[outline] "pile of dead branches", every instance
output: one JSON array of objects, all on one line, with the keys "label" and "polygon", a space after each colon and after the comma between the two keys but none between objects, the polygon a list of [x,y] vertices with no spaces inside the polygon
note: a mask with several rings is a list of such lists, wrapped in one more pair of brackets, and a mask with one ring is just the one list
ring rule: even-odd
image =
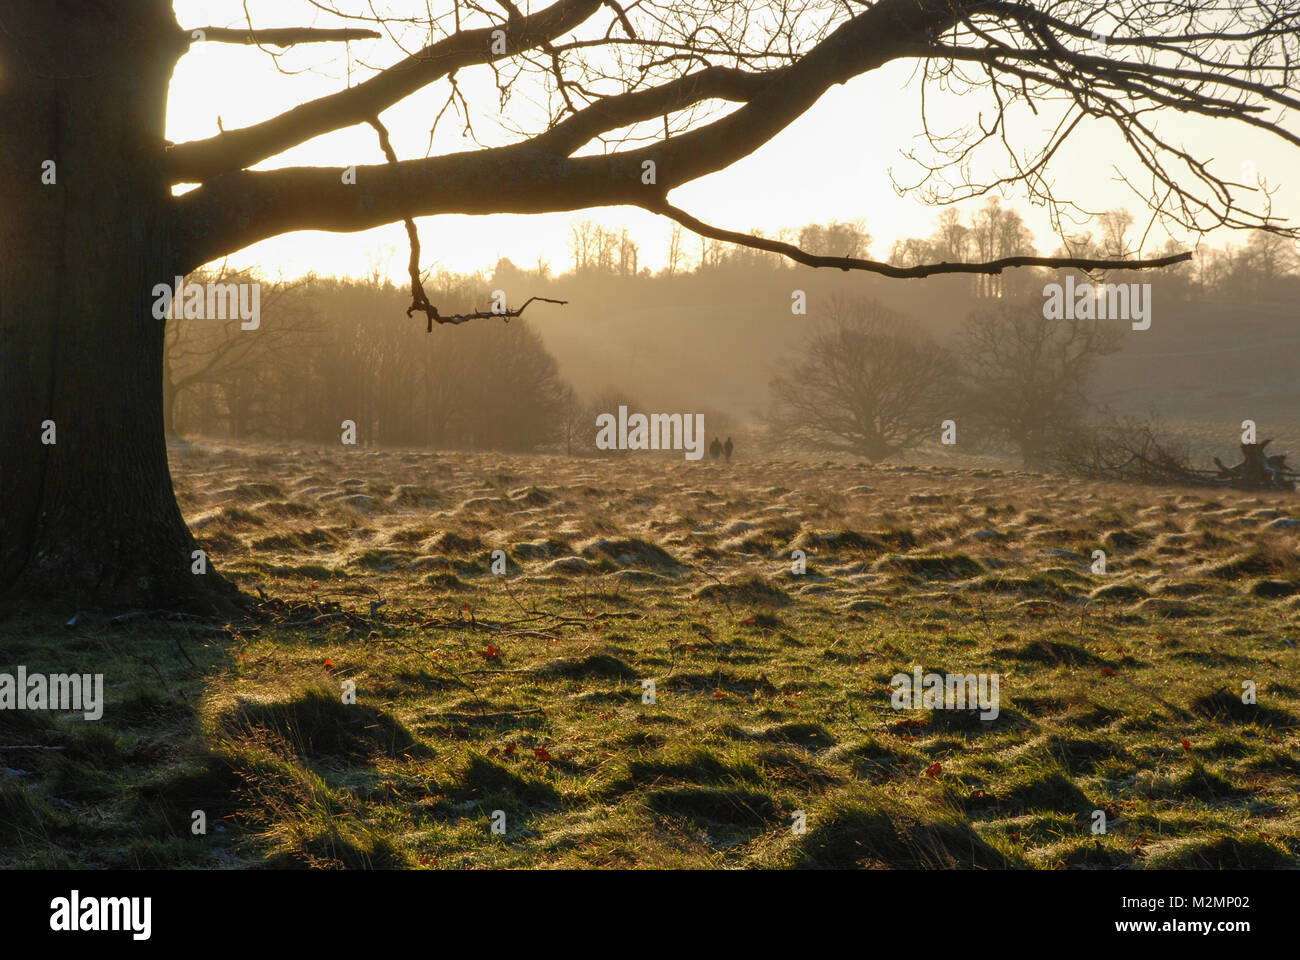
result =
[{"label": "pile of dead branches", "polygon": [[1063,472],[1088,478],[1147,484],[1207,486],[1246,490],[1271,490],[1294,491],[1299,474],[1288,467],[1284,454],[1266,454],[1265,449],[1272,440],[1241,444],[1242,462],[1232,467],[1225,466],[1218,457],[1213,458],[1217,470],[1193,468],[1186,444],[1161,433],[1151,421],[1118,420],[1078,431],[1062,444],[1054,458]]}]

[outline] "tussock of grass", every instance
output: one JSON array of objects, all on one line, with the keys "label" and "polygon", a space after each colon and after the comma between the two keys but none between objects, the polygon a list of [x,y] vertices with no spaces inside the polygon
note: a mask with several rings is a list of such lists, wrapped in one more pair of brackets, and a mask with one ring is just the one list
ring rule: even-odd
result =
[{"label": "tussock of grass", "polygon": [[864,535],[856,531],[843,529],[835,531],[802,531],[791,545],[818,554],[861,553],[877,554],[886,548],[885,542],[877,537]]},{"label": "tussock of grass", "polygon": [[873,566],[873,570],[886,571],[894,571],[929,579],[957,579],[971,577],[982,572],[984,568],[982,564],[966,555],[958,554],[914,555],[891,554],[877,560]]},{"label": "tussock of grass", "polygon": [[1069,814],[1082,814],[1093,809],[1094,805],[1073,781],[1065,769],[1048,767],[1033,770],[1027,775],[1013,781],[1007,789],[999,795],[999,802],[1011,811],[1021,812],[1046,810]]},{"label": "tussock of grass", "polygon": [[1286,712],[1258,703],[1244,703],[1240,695],[1221,688],[1212,692],[1195,697],[1190,704],[1192,711],[1202,716],[1216,721],[1243,724],[1257,723],[1262,726],[1277,727],[1294,727],[1297,723],[1296,718]]},{"label": "tussock of grass", "polygon": [[509,496],[511,501],[522,506],[531,507],[539,507],[551,504],[555,500],[554,494],[534,486],[510,491]]},{"label": "tussock of grass", "polygon": [[1294,865],[1294,857],[1275,843],[1256,836],[1221,836],[1213,838],[1188,838],[1168,843],[1149,856],[1145,866],[1151,869],[1164,870],[1172,869],[1217,870],[1250,869],[1278,869]]},{"label": "tussock of grass", "polygon": [[1030,596],[1039,596],[1060,599],[1068,599],[1073,595],[1058,583],[1045,575],[1019,577],[1011,576],[985,575],[965,587],[973,591]]},{"label": "tussock of grass", "polygon": [[1146,599],[1149,595],[1148,591],[1139,584],[1126,582],[1105,585],[1094,590],[1090,595],[1092,600],[1126,603]]},{"label": "tussock of grass", "polygon": [[234,506],[227,506],[195,517],[190,524],[193,529],[202,531],[207,535],[212,535],[208,528],[213,527],[235,528],[243,526],[264,526],[266,522],[264,518],[246,509]]},{"label": "tussock of grass", "polygon": [[1106,662],[1103,658],[1077,644],[1039,637],[1018,646],[1006,646],[997,648],[992,652],[994,657],[1017,661],[1044,664],[1063,664],[1071,666],[1101,665]]},{"label": "tussock of grass", "polygon": [[637,784],[655,784],[663,782],[678,782],[705,785],[760,782],[759,772],[752,764],[735,765],[725,762],[709,749],[697,748],[674,755],[670,753],[662,759],[650,760],[632,760],[627,767],[626,778],[617,782],[615,788],[625,789]]},{"label": "tussock of grass", "polygon": [[1182,797],[1189,797],[1207,801],[1225,800],[1247,795],[1249,791],[1239,789],[1223,777],[1207,768],[1198,761],[1193,761],[1186,771],[1180,774],[1173,780],[1169,792]]},{"label": "tussock of grass", "polygon": [[1249,589],[1250,594],[1257,597],[1270,598],[1288,597],[1300,592],[1300,582],[1290,580],[1262,579],[1252,583]]},{"label": "tussock of grass", "polygon": [[509,552],[523,562],[544,559],[548,560],[573,554],[573,550],[570,544],[564,540],[553,536],[540,540],[528,542],[517,542],[512,545]]},{"label": "tussock of grass", "polygon": [[1237,555],[1226,561],[1211,565],[1206,571],[1207,575],[1227,579],[1235,579],[1245,576],[1264,576],[1294,573],[1300,573],[1300,557],[1294,547],[1278,541],[1265,541],[1257,544],[1251,549]]},{"label": "tussock of grass", "polygon": [[682,566],[679,561],[662,548],[639,538],[629,538],[617,539],[599,538],[582,545],[579,552],[587,559],[598,561],[604,560],[617,567],[636,566],[645,567],[654,570],[677,570]]},{"label": "tussock of grass", "polygon": [[1180,600],[1158,597],[1149,597],[1136,604],[1135,611],[1143,616],[1160,619],[1178,620],[1203,615],[1206,611],[1204,607],[1192,605]]},{"label": "tussock of grass", "polygon": [[444,531],[431,539],[425,546],[428,549],[443,553],[458,554],[477,554],[486,550],[483,542],[476,536],[463,536],[452,531]]},{"label": "tussock of grass", "polygon": [[363,704],[344,704],[339,694],[323,689],[310,689],[290,701],[272,703],[244,702],[237,705],[219,720],[221,727],[230,731],[242,731],[252,728],[263,728],[276,733],[292,744],[303,758],[330,757],[345,760],[363,760],[378,754],[395,758],[427,755],[430,749],[417,740],[397,721],[379,709]]},{"label": "tussock of grass", "polygon": [[421,485],[403,484],[396,487],[393,491],[390,500],[393,504],[408,507],[424,507],[441,505],[441,498],[437,492]]},{"label": "tussock of grass", "polygon": [[520,771],[476,753],[471,753],[468,761],[447,787],[443,806],[461,810],[468,808],[489,811],[499,809],[515,813],[537,812],[539,808],[558,804],[561,798],[554,786],[534,773]]},{"label": "tussock of grass", "polygon": [[68,825],[67,818],[52,807],[48,802],[33,794],[20,783],[0,783],[0,843],[12,850],[27,848],[40,848],[51,844]]},{"label": "tussock of grass", "polygon": [[772,798],[756,791],[730,788],[690,786],[651,789],[644,794],[645,803],[654,811],[692,821],[692,826],[708,828],[720,825],[761,827],[780,818],[780,813]]},{"label": "tussock of grass", "polygon": [[824,808],[814,812],[807,832],[795,845],[789,860],[794,867],[841,869],[859,867],[906,869],[997,869],[1014,865],[976,833],[954,812],[908,806],[873,792],[857,791],[837,796]]},{"label": "tussock of grass", "polygon": [[859,741],[839,746],[830,751],[826,757],[827,762],[847,766],[854,776],[874,782],[916,774],[922,765],[919,757],[912,752],[879,737],[869,737]]},{"label": "tussock of grass", "polygon": [[835,739],[823,726],[814,723],[794,722],[777,724],[755,729],[732,728],[727,731],[729,735],[739,739],[759,740],[767,742],[792,744],[815,750],[825,749],[835,745]]},{"label": "tussock of grass", "polygon": [[625,662],[616,657],[606,654],[596,654],[581,658],[568,658],[551,661],[538,668],[538,672],[577,679],[588,678],[610,678],[628,681],[637,679],[637,672]]},{"label": "tussock of grass", "polygon": [[1149,541],[1151,536],[1131,530],[1115,530],[1107,533],[1102,539],[1103,544],[1110,550],[1127,551],[1136,549]]},{"label": "tussock of grass", "polygon": [[315,507],[294,501],[284,500],[272,500],[255,506],[254,510],[259,513],[274,517],[299,519],[317,516],[318,511]]},{"label": "tussock of grass", "polygon": [[724,603],[746,604],[759,606],[780,607],[786,606],[793,602],[789,594],[761,577],[752,575],[725,583],[711,583],[699,589],[696,594],[699,599]]},{"label": "tussock of grass", "polygon": [[1060,763],[1071,776],[1092,773],[1103,760],[1129,760],[1129,753],[1123,746],[1105,738],[1088,738],[1053,734],[1045,738],[1038,751],[1043,756]]}]

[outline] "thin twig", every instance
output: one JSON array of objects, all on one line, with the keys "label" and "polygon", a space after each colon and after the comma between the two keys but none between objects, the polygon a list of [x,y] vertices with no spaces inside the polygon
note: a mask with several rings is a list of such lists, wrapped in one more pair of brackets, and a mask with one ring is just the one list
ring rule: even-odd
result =
[{"label": "thin twig", "polygon": [[515,716],[537,714],[544,713],[543,708],[530,708],[528,709],[502,711],[491,713],[474,714],[458,713],[430,713],[425,716],[430,719],[463,720],[477,720],[498,719]]}]

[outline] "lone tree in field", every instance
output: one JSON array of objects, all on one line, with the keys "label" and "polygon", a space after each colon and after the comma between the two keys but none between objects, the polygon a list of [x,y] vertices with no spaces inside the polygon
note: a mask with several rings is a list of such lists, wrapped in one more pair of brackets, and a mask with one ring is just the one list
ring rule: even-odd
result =
[{"label": "lone tree in field", "polygon": [[[1017,183],[1033,198],[1063,206],[1073,198],[1053,195],[1050,161],[1090,118],[1118,126],[1159,212],[1190,232],[1221,226],[1291,232],[1270,218],[1266,196],[1234,185],[1165,137],[1157,118],[1182,112],[1269,132],[1295,145],[1284,114],[1297,105],[1298,12],[1294,6],[1229,0],[1210,5],[1091,0],[1033,3],[956,0],[801,1],[559,0],[526,9],[514,3],[412,2],[391,17],[373,3],[351,3],[355,18],[332,12],[331,0],[303,4],[303,15],[335,18],[323,29],[232,29],[179,24],[167,0],[8,0],[0,13],[0,351],[4,409],[0,438],[0,596],[115,605],[226,607],[239,593],[214,573],[191,573],[193,542],[174,500],[163,441],[162,323],[152,313],[153,287],[265,238],[297,230],[354,231],[405,220],[412,240],[413,311],[448,322],[420,291],[415,217],[443,214],[534,213],[628,204],[668,217],[702,236],[784,254],[799,262],[910,278],[956,272],[988,274],[1023,264],[1087,268],[1161,266],[1191,256],[1115,261],[1014,256],[993,261],[899,266],[852,257],[810,254],[793,245],[710,226],[668,201],[670,190],[747,157],[805,112],[830,88],[896,60],[913,61],[928,86],[983,85],[991,109],[953,138],[938,131],[930,144],[932,198],[941,201]],[[392,62],[361,82],[247,127],[195,142],[169,143],[164,130],[170,76],[178,60],[196,43],[339,43],[383,34],[396,44],[365,62]],[[459,105],[458,78],[475,69],[494,72],[508,104],[549,103],[551,115],[509,145],[403,160],[396,157],[379,116],[391,106],[433,84]],[[357,159],[353,183],[342,168],[250,169],[305,141],[356,123],[375,127],[376,155]],[[967,170],[971,149],[1006,150],[998,183],[961,182],[945,193],[943,172]],[[423,47],[403,53],[397,42],[418,36]],[[808,152],[809,176],[827,144]]]},{"label": "lone tree in field", "polygon": [[830,303],[821,329],[810,335],[785,372],[772,380],[771,391],[773,404],[768,423],[775,437],[783,442],[862,457],[874,461],[895,455],[937,434],[942,418],[953,411],[959,372],[955,359],[934,342],[909,328],[905,319],[871,300],[840,298]]},{"label": "lone tree in field", "polygon": [[1100,358],[1118,350],[1120,334],[1115,322],[1072,316],[1049,320],[1040,300],[1008,303],[970,315],[964,324],[962,354],[966,371],[962,405],[979,433],[1007,441],[1015,448],[1027,468],[1045,468],[1052,450],[1072,441],[1088,411],[1090,381]]}]

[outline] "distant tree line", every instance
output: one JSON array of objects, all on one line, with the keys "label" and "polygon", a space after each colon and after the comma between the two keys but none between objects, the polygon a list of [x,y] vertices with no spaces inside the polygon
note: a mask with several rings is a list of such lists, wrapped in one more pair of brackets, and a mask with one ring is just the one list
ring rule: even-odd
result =
[{"label": "distant tree line", "polygon": [[[557,364],[525,317],[505,322],[477,321],[437,331],[444,336],[430,337],[420,323],[405,316],[408,294],[377,278],[362,280],[308,278],[290,283],[263,283],[261,326],[257,331],[241,330],[239,322],[204,319],[169,321],[166,361],[168,428],[174,433],[337,442],[344,419],[356,423],[359,444],[531,451],[561,440],[564,409],[572,402],[571,389],[559,373]],[[445,314],[486,309],[486,287],[481,278],[441,274],[428,287]],[[257,282],[250,274],[229,274],[222,282]],[[216,278],[199,273],[188,280],[201,283]]]},{"label": "distant tree line", "polygon": [[[837,452],[872,460],[889,459],[926,443],[941,442],[941,423],[952,420],[964,451],[1014,451],[1026,466],[1080,472],[1080,450],[1119,450],[1148,464],[1184,463],[1187,455],[1151,421],[1120,421],[1089,398],[1089,389],[1100,359],[1117,351],[1128,320],[1070,316],[1049,318],[1044,309],[1044,284],[1062,279],[1053,270],[1029,269],[947,282],[967,284],[965,319],[943,346],[912,317],[890,310],[872,297],[830,297],[816,313],[823,318],[770,382],[767,438],[776,449]],[[1300,294],[1300,259],[1295,242],[1256,230],[1242,246],[1199,250],[1192,261],[1150,274],[1115,271],[1103,278],[1075,274],[1076,283],[1152,283],[1163,301],[1290,300]],[[889,259],[897,264],[995,258],[1036,253],[1019,215],[992,198],[965,223],[951,207],[942,213],[931,236],[895,242]],[[1058,255],[1118,258],[1134,257],[1141,240],[1133,235],[1134,219],[1126,210],[1113,210],[1094,218],[1093,229],[1067,237]],[[1170,241],[1161,252],[1175,252],[1179,247]]]},{"label": "distant tree line", "polygon": [[[337,442],[343,420],[355,421],[362,444],[595,454],[595,415],[641,405],[614,381],[584,395],[563,376],[533,317],[440,327],[433,337],[405,313],[410,294],[381,276],[270,281],[247,272],[216,270],[191,274],[189,283],[261,283],[261,320],[257,331],[242,330],[240,321],[178,316],[167,321],[163,404],[168,433]],[[1044,322],[1041,291],[1051,271],[1024,269],[993,277],[945,277],[941,302],[966,304],[965,321],[943,347],[903,315],[865,297],[834,297],[820,327],[814,324],[771,382],[771,404],[759,433],[724,410],[704,409],[708,435],[736,435],[746,453],[757,447],[820,449],[876,459],[894,456],[934,437],[942,419],[959,419],[963,448],[1009,446],[1032,466],[1052,459],[1052,446],[1082,422],[1086,386],[1099,358],[1116,349],[1115,326],[1100,321]],[[571,225],[569,272],[555,276],[544,260],[528,271],[506,260],[479,274],[438,273],[426,281],[427,292],[444,314],[487,309],[492,290],[504,289],[512,306],[533,294],[568,298],[574,288],[606,314],[655,301],[688,303],[733,287],[758,289],[783,271],[805,270],[774,254],[673,233],[664,267],[655,274],[641,265],[640,247],[627,235],[581,219]],[[1194,261],[1154,273],[1109,276],[1108,282],[1154,281],[1163,300],[1293,299],[1300,294],[1300,259],[1292,242],[1255,232],[1239,247],[1199,250]],[[992,199],[964,221],[953,208],[942,212],[930,236],[894,243],[889,258],[899,264],[1035,253],[1031,237],[1017,212]],[[1127,256],[1137,252],[1132,217],[1120,209],[1095,218],[1092,229],[1066,238],[1061,254]],[[820,254],[867,257],[873,240],[861,221],[810,224],[778,235]],[[586,336],[598,351],[599,329]]]}]

